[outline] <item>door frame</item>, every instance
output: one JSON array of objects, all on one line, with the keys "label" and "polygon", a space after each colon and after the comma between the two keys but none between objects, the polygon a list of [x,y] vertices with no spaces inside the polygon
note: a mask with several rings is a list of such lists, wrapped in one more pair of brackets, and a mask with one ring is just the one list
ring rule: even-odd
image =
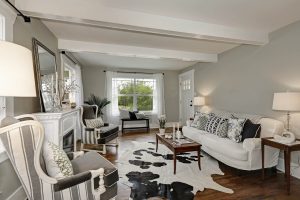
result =
[{"label": "door frame", "polygon": [[[194,72],[195,70],[193,69],[191,70],[187,71],[180,74],[179,74],[178,78],[179,82],[179,121],[181,124],[182,118],[182,100],[181,85],[181,81],[182,77],[186,75],[190,75],[191,77],[191,90],[193,93],[193,98],[195,93],[194,88]],[[192,106],[192,110],[194,114],[194,106]]]}]

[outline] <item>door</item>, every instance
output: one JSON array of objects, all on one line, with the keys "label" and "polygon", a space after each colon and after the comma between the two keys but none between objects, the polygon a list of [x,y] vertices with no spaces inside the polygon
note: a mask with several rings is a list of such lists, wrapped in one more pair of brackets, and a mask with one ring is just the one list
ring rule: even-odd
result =
[{"label": "door", "polygon": [[192,117],[193,117],[194,113],[193,99],[194,95],[194,70],[189,70],[191,71],[188,71],[179,75],[179,100],[180,114],[179,118],[181,125],[185,125],[187,120]]}]

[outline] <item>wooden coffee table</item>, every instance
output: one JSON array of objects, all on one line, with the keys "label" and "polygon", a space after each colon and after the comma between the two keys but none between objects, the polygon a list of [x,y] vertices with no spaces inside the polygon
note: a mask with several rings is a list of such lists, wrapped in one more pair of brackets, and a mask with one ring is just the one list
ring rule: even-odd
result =
[{"label": "wooden coffee table", "polygon": [[156,133],[156,153],[158,149],[158,141],[159,141],[166,146],[173,152],[174,170],[174,174],[176,174],[176,155],[180,153],[195,151],[197,152],[198,162],[199,169],[201,170],[200,151],[201,153],[201,144],[198,143],[188,138],[188,139],[192,141],[192,143],[190,143],[178,144],[174,143],[173,139],[167,139],[163,136],[165,135],[161,135],[158,133]]}]

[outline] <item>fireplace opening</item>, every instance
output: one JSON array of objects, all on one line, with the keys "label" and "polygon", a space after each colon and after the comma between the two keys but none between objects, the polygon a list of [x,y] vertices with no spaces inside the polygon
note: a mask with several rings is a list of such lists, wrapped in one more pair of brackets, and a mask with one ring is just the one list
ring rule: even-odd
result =
[{"label": "fireplace opening", "polygon": [[66,134],[63,137],[63,150],[68,153],[69,152],[73,152],[74,150],[74,131],[73,129],[71,130]]}]

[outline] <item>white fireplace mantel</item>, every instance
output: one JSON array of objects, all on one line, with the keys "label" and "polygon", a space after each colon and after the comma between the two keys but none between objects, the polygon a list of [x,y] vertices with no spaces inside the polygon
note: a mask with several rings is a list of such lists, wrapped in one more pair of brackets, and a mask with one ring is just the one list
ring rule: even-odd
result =
[{"label": "white fireplace mantel", "polygon": [[66,109],[60,112],[54,113],[33,113],[37,118],[43,125],[45,130],[45,138],[49,141],[53,142],[53,143],[58,145],[61,148],[63,148],[63,136],[64,136],[72,130],[74,130],[74,151],[76,151],[76,138],[80,138],[81,137],[80,118],[80,111],[79,107],[74,109]]}]

